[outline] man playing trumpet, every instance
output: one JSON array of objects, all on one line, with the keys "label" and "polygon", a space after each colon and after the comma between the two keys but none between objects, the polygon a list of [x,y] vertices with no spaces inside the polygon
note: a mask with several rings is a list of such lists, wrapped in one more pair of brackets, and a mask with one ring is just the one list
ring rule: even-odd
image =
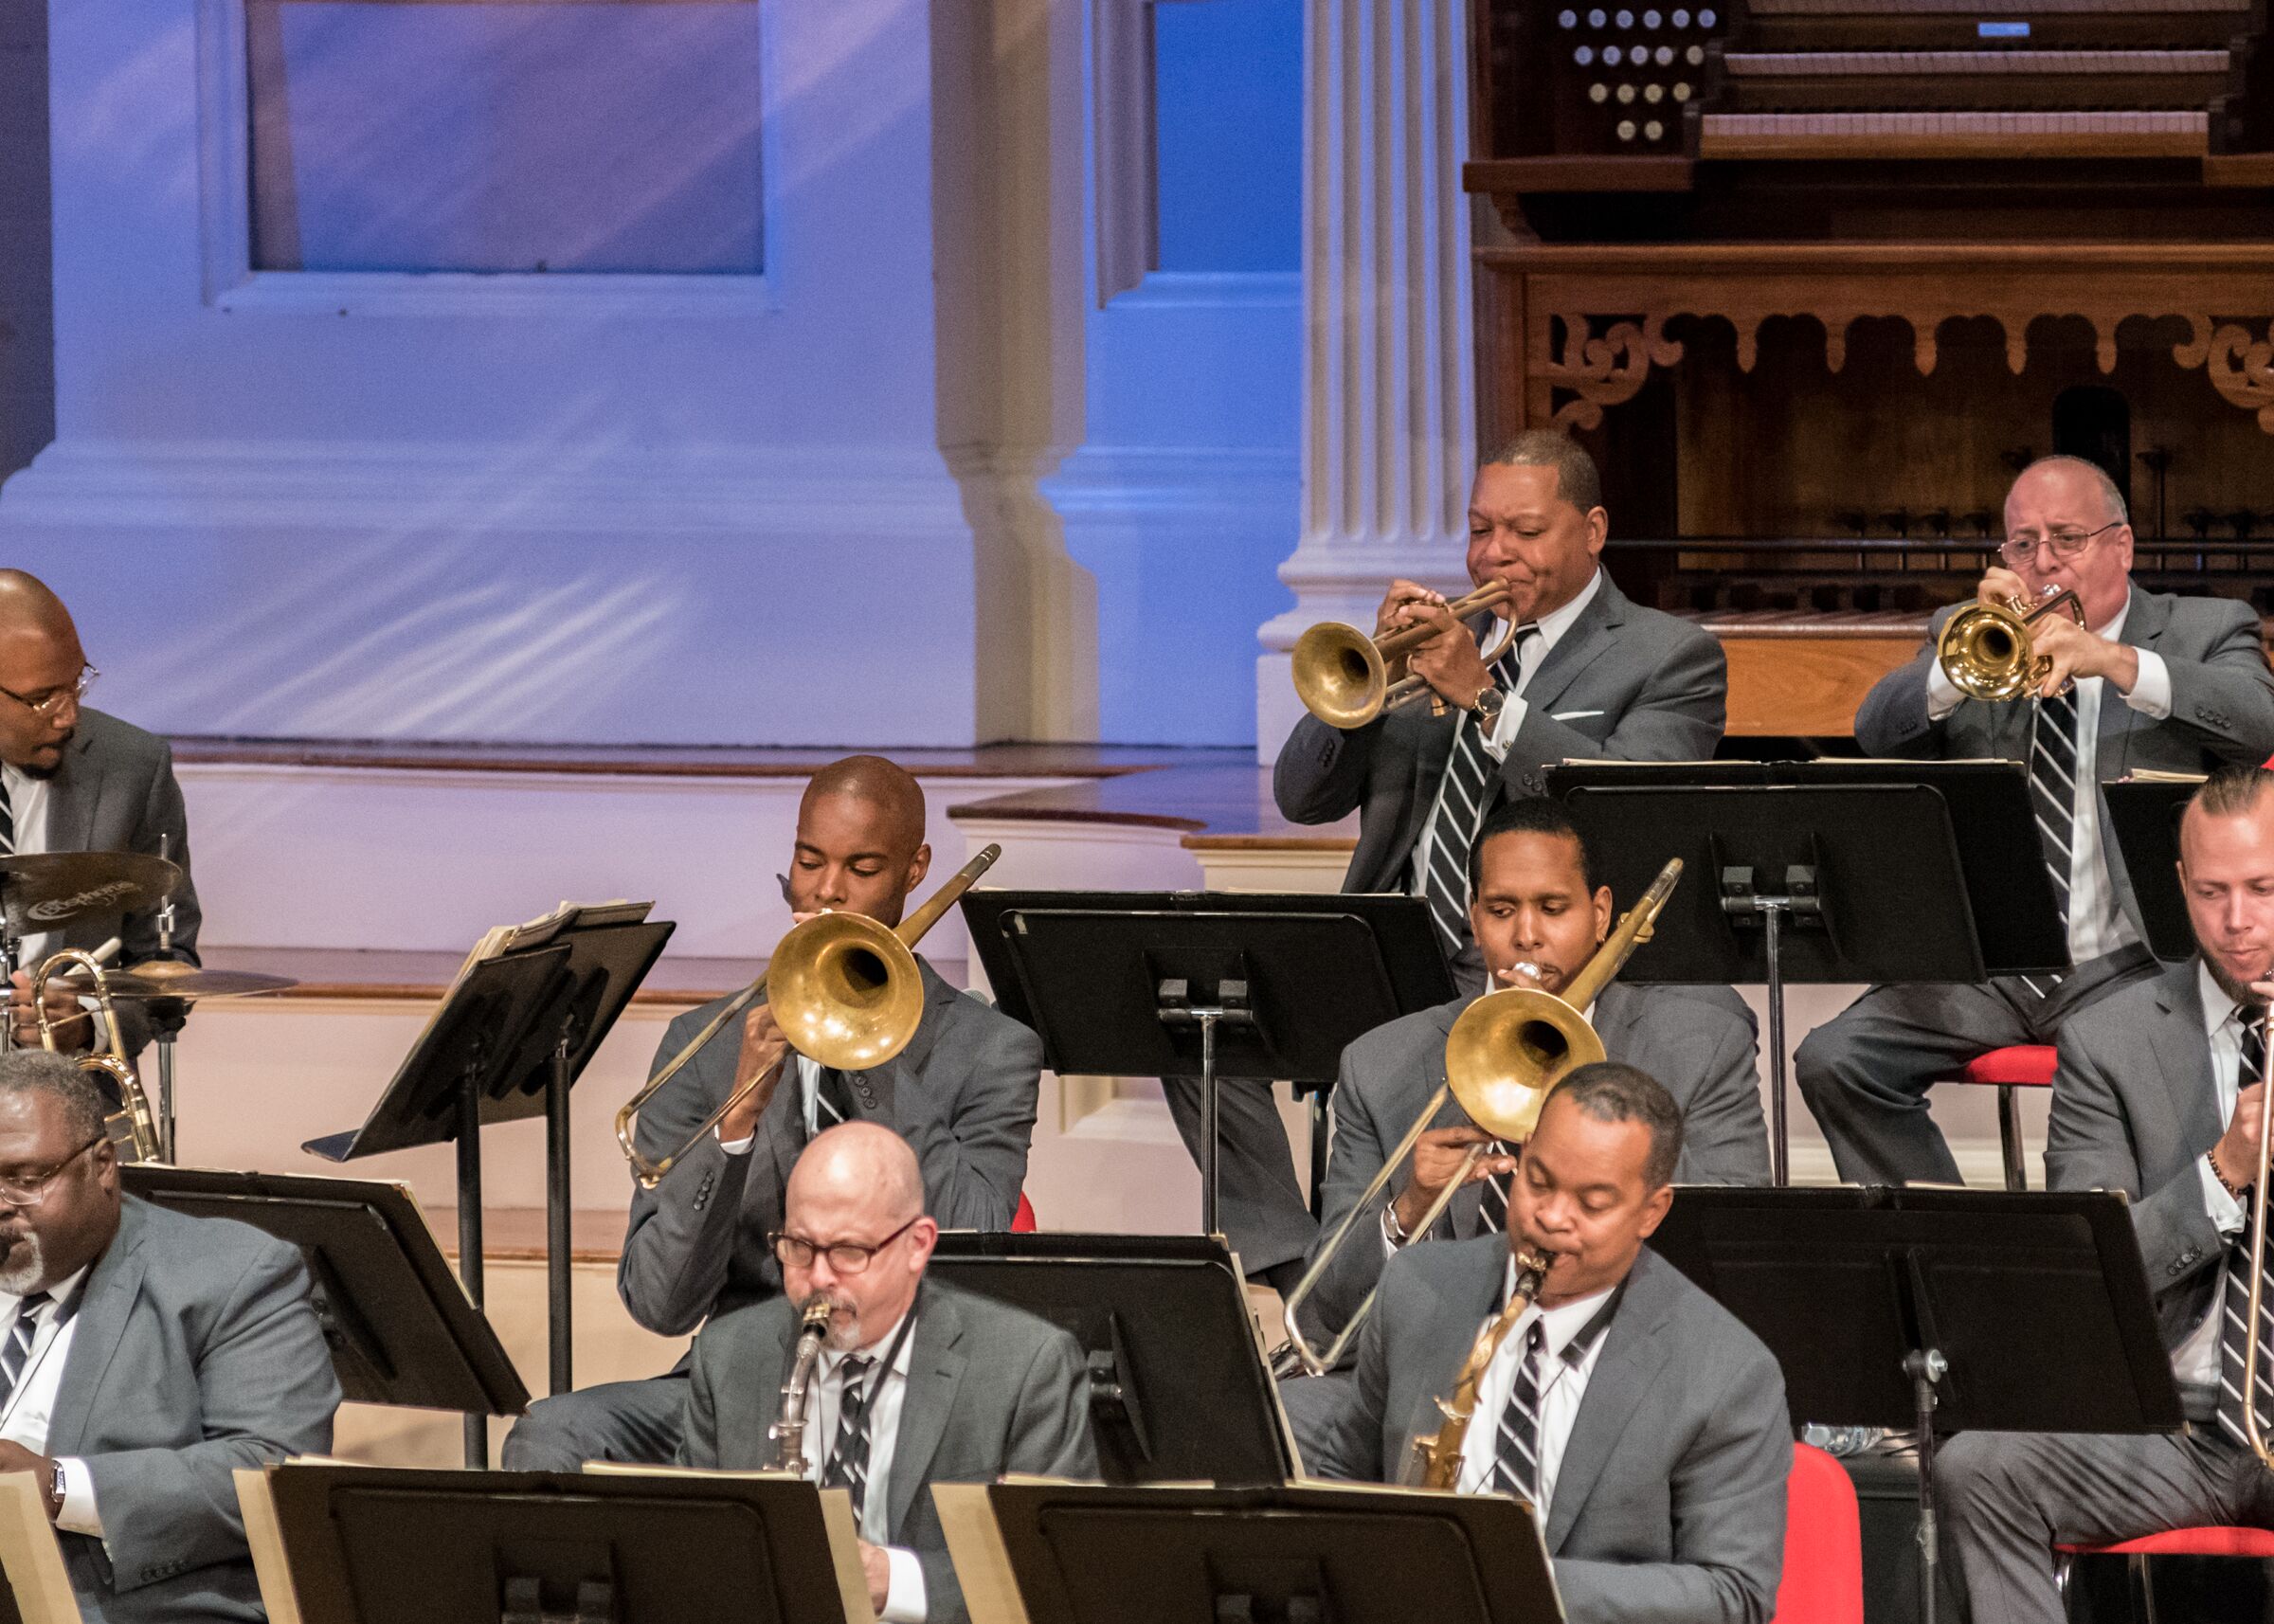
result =
[{"label": "man playing trumpet", "polygon": [[1866,755],[1954,760],[1999,757],[2027,764],[2037,836],[2066,927],[2069,971],[1972,984],[1878,986],[1807,1038],[1796,1052],[1796,1079],[1849,1182],[1958,1183],[1958,1169],[1926,1106],[1931,1084],[1991,1048],[2055,1041],[2068,1017],[2156,969],[2119,847],[2107,835],[2103,785],[2139,768],[2198,773],[2225,763],[2262,763],[2274,749],[2274,692],[2256,611],[2243,601],[2142,592],[2130,582],[2134,542],[2121,493],[2103,470],[2078,458],[2043,458],[2017,477],[2004,506],[2006,539],[1979,588],[1981,603],[2040,602],[2048,591],[2075,591],[2084,623],[2049,613],[2030,624],[2028,641],[2051,665],[2023,698],[1994,701],[1966,697],[1936,659],[1938,635],[1955,610],[1941,611],[1919,658],[1876,683],[1856,714],[1856,737]]},{"label": "man playing trumpet", "polygon": [[[1501,801],[1543,793],[1546,768],[1570,757],[1672,761],[1710,758],[1725,725],[1726,662],[1718,641],[1688,623],[1628,600],[1598,564],[1610,530],[1598,473],[1587,451],[1559,432],[1526,431],[1485,458],[1470,494],[1467,568],[1472,583],[1503,582],[1508,596],[1470,624],[1453,621],[1441,595],[1415,581],[1394,581],[1381,604],[1376,635],[1433,624],[1437,634],[1405,661],[1443,710],[1423,702],[1390,710],[1346,731],[1307,715],[1280,749],[1272,779],[1279,811],[1298,824],[1324,823],[1358,811],[1361,834],[1342,888],[1348,893],[1399,892],[1425,898],[1463,991],[1484,990],[1487,968],[1470,929],[1469,853],[1483,821]],[[1283,1286],[1316,1236],[1267,1086],[1231,1081],[1221,1087],[1224,1226],[1249,1268]],[[1200,1157],[1199,1087],[1189,1080],[1168,1080],[1165,1093],[1186,1144]],[[1504,651],[1487,666],[1479,636],[1494,642],[1508,629]]]}]

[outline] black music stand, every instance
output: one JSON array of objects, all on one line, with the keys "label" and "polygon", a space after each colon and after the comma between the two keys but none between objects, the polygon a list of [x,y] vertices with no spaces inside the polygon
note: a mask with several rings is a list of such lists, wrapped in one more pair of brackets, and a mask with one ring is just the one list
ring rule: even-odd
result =
[{"label": "black music stand", "polygon": [[1633,983],[1766,983],[1769,1019],[1773,1180],[1789,1182],[1788,1070],[1785,1053],[1784,986],[1789,983],[1978,983],[1993,975],[2040,973],[2068,967],[2065,929],[2034,834],[2025,769],[2013,763],[1813,762],[1768,764],[1577,764],[1552,769],[1548,784],[1587,835],[1615,895],[1638,896],[1669,857],[1683,857],[1687,875],[1621,975]]},{"label": "black music stand", "polygon": [[2163,963],[2180,963],[2193,956],[2197,948],[2177,873],[2179,821],[2203,781],[2127,780],[2103,786],[2111,824],[2136,898],[2150,950]]},{"label": "black music stand", "polygon": [[[569,1293],[569,1091],[661,951],[675,926],[643,918],[650,904],[612,904],[558,914],[539,929],[524,929],[513,945],[467,965],[360,1128],[309,1142],[303,1148],[335,1162],[446,1142],[456,1142],[460,1276],[476,1308],[483,1303],[480,1127],[543,1114],[546,1118],[550,1386],[557,1394],[572,1387]],[[466,1417],[468,1465],[487,1460],[486,1428],[479,1416]]]},{"label": "black music stand", "polygon": [[[1330,1087],[1345,1044],[1393,1018],[1450,1001],[1457,991],[1424,901],[1407,895],[973,891],[961,902],[971,939],[1002,1011],[1042,1036],[1046,1066],[1059,1074],[1200,1077],[1203,1099],[1202,1234],[1218,1234],[1218,1079],[1219,1074],[1290,1081],[1299,1092]],[[1323,1136],[1313,1131],[1314,1205]]]},{"label": "black music stand", "polygon": [[295,1462],[271,1468],[265,1482],[301,1617],[360,1624],[680,1624],[689,1619],[747,1620],[753,1624],[839,1624],[870,1616],[848,1502],[838,1489],[833,1512],[814,1486],[792,1478],[661,1471],[580,1474],[420,1471]]},{"label": "black music stand", "polygon": [[984,1234],[957,1231],[941,1235],[930,1273],[956,1287],[1015,1306],[1071,1332],[1085,1350],[1092,1387],[1092,1415],[1103,1474],[1109,1483],[1278,1484],[1295,1472],[1295,1456],[1283,1411],[1258,1345],[1236,1261],[1218,1237],[1050,1234]]},{"label": "black music stand", "polygon": [[1969,1430],[2134,1434],[2181,1431],[2185,1422],[2125,1197],[2119,1192],[2030,1193],[1890,1187],[1778,1189],[1684,1186],[1650,1245],[1744,1323],[1779,1359],[1795,1420],[1919,1430],[1922,1618],[1934,1624],[1937,1541],[1932,1463],[1935,1433]]},{"label": "black music stand", "polygon": [[973,1624],[1160,1624],[1164,1620],[1216,1620],[1222,1624],[1370,1624],[1424,1619],[1433,1624],[1543,1624],[1561,1617],[1547,1555],[1529,1507],[1508,1496],[1323,1485],[1250,1489],[1082,1486],[1012,1481],[990,1486],[941,1485],[934,1491]]},{"label": "black music stand", "polygon": [[313,1301],[346,1399],[365,1403],[455,1410],[474,1416],[514,1416],[525,1412],[530,1395],[489,1323],[460,1289],[406,1186],[383,1182],[286,1174],[239,1173],[152,1164],[124,1164],[120,1172],[127,1192],[176,1212],[244,1222],[298,1247],[310,1272]]}]

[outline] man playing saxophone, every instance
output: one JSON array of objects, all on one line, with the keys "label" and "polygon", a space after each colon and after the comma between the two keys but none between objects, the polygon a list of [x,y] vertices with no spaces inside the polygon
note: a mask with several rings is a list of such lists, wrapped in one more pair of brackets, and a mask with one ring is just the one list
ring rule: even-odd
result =
[{"label": "man playing saxophone", "polygon": [[1443,1474],[1460,1490],[1514,1494],[1534,1506],[1568,1618],[1579,1624],[1676,1618],[1758,1624],[1769,1616],[1779,1579],[1792,1435],[1780,1370],[1753,1333],[1643,1245],[1669,1207],[1682,1138],[1682,1116],[1666,1090],[1633,1067],[1607,1061],[1575,1070],[1553,1090],[1517,1165],[1507,1233],[1401,1250],[1383,1269],[1381,1299],[1361,1336],[1357,1381],[1316,1440],[1309,1466],[1322,1478],[1400,1481],[1417,1437],[1440,1431],[1439,1397],[1453,1393],[1480,1333],[1500,1322],[1526,1250],[1551,1254],[1536,1298],[1507,1325],[1474,1385],[1473,1419]]}]

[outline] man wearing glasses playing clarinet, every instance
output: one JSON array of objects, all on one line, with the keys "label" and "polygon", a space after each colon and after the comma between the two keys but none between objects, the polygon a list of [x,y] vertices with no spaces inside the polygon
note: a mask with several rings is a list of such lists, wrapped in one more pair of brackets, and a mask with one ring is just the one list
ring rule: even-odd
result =
[{"label": "man wearing glasses playing clarinet", "polygon": [[1926,1106],[1931,1084],[1993,1048],[2054,1042],[2069,1016],[2155,971],[2131,882],[2108,828],[2102,785],[2141,769],[2199,773],[2228,763],[2257,765],[2274,751],[2274,691],[2256,611],[2244,601],[2145,592],[2131,582],[2134,542],[2121,495],[2104,470],[2081,459],[2055,455],[2033,463],[2018,476],[2004,503],[2005,543],[1978,586],[1981,603],[2037,604],[2065,590],[2076,594],[2079,619],[2048,612],[2028,628],[2031,651],[2050,665],[2019,697],[1995,701],[1966,697],[1940,667],[1936,641],[1955,608],[1938,614],[1920,657],[1876,684],[1858,711],[1854,733],[1866,756],[1952,760],[2002,758],[2026,764],[2037,837],[2066,925],[2070,968],[2061,973],[1969,984],[1876,986],[1800,1044],[1796,1077],[1848,1182],[1958,1183],[1959,1171]]}]

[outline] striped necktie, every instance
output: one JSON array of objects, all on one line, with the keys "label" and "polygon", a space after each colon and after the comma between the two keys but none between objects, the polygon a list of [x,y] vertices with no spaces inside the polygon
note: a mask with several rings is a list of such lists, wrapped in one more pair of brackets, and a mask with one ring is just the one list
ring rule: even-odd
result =
[{"label": "striped necktie", "polygon": [[15,850],[15,831],[13,814],[5,774],[0,772],[0,857],[12,856]]},{"label": "striped necktie", "polygon": [[[2069,916],[2079,753],[2077,736],[2078,713],[2072,690],[2038,703],[2032,731],[2030,770],[2031,808],[2061,917],[2066,928]],[[2040,996],[2059,984],[2066,975],[2054,974],[2023,980]]]},{"label": "striped necktie", "polygon": [[[1473,712],[1460,714],[1446,769],[1444,787],[1434,817],[1423,890],[1433,918],[1455,958],[1465,949],[1470,939],[1468,863],[1475,835],[1490,803],[1495,765],[1486,749]],[[1525,623],[1510,638],[1508,649],[1490,667],[1495,685],[1511,697],[1519,691],[1523,654],[1539,630],[1536,623]]]},{"label": "striped necktie", "polygon": [[1536,1506],[1539,1498],[1539,1422],[1540,1379],[1545,1342],[1543,1321],[1536,1316],[1526,1331],[1522,1358],[1499,1424],[1493,1470],[1489,1483],[1491,1490],[1513,1495]]},{"label": "striped necktie", "polygon": [[849,1085],[840,1072],[816,1064],[815,1105],[814,1121],[816,1134],[854,1118],[855,1112]]},{"label": "striped necktie", "polygon": [[870,1404],[864,1399],[863,1380],[875,1361],[857,1355],[846,1357],[840,1367],[838,1434],[822,1487],[843,1487],[848,1490],[857,1525],[863,1516],[868,1469]]},{"label": "striped necktie", "polygon": [[[1513,1173],[1496,1173],[1489,1175],[1481,1182],[1479,1215],[1483,1232],[1500,1233],[1505,1232]],[[1507,1145],[1496,1140],[1486,1146],[1486,1156],[1503,1156],[1512,1154]]]},{"label": "striped necktie", "polygon": [[[2235,1442],[2247,1447],[2243,1418],[2242,1400],[2250,1271],[2247,1227],[2228,1248],[2223,1282],[2219,1413],[2220,1430]],[[2261,1422],[2274,1429],[2274,1277],[2268,1277],[2262,1292],[2258,1387]],[[2242,1025],[2236,1092],[2258,1082],[2265,1064],[2264,1010],[2246,1007],[2236,1012]]]},{"label": "striped necktie", "polygon": [[40,1317],[52,1301],[45,1291],[35,1291],[21,1300],[18,1314],[4,1345],[0,1345],[0,1406],[4,1406],[12,1396],[29,1359],[38,1333]]}]

